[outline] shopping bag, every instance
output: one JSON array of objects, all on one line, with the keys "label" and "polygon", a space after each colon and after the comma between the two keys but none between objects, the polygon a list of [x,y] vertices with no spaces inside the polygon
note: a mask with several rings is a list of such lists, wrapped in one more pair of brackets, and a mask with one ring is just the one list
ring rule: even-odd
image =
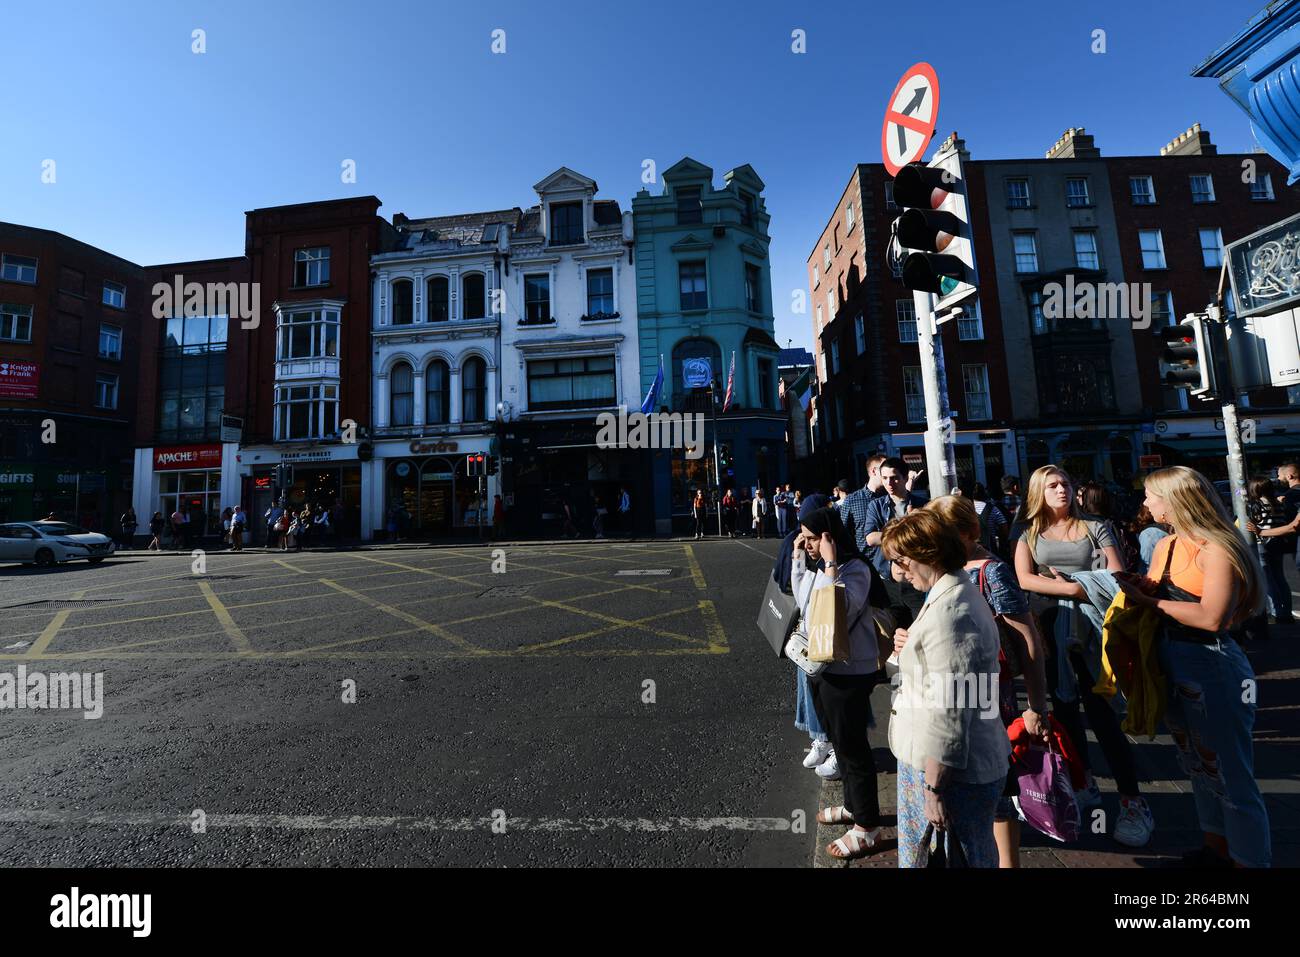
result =
[{"label": "shopping bag", "polygon": [[849,660],[850,652],[846,591],[843,583],[837,582],[833,585],[816,588],[810,597],[806,628],[809,646],[808,657],[812,662],[843,662]]},{"label": "shopping bag", "polygon": [[[959,840],[949,840],[949,832],[945,829],[936,830],[934,823],[928,823],[919,845],[921,856],[927,860],[926,868],[967,868],[968,864]],[[936,832],[938,836],[935,840]]]},{"label": "shopping bag", "polygon": [[1056,749],[1031,746],[1017,755],[1014,765],[1018,776],[1019,802],[1020,810],[1028,824],[1050,837],[1063,842],[1072,842],[1078,840],[1080,829],[1080,816],[1068,767],[1062,754]]},{"label": "shopping bag", "polygon": [[778,657],[782,656],[786,642],[795,625],[798,615],[797,607],[794,597],[783,592],[777,582],[769,576],[765,592],[757,621],[757,625]]}]

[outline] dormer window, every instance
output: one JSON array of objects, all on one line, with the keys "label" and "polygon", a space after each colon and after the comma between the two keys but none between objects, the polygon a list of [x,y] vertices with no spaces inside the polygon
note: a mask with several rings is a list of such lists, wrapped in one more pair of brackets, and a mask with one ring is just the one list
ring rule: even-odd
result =
[{"label": "dormer window", "polygon": [[550,245],[576,245],[584,243],[583,218],[583,205],[580,201],[550,205],[550,226],[549,239]]},{"label": "dormer window", "polygon": [[701,187],[697,186],[682,187],[675,190],[677,223],[681,225],[702,223],[703,219],[702,214]]}]

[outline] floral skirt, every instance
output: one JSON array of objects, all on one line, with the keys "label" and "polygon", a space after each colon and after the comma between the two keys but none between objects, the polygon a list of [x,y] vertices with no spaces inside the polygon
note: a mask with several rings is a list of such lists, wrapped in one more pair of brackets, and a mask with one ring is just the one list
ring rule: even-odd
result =
[{"label": "floral skirt", "polygon": [[[998,868],[999,857],[993,833],[994,814],[1005,783],[1005,778],[984,784],[951,783],[945,786],[944,807],[947,819],[947,830],[937,833],[936,840],[946,839],[950,848],[954,840],[959,842],[969,868]],[[897,765],[897,812],[898,858],[900,868],[924,868],[928,862],[928,849],[921,846],[927,824],[925,813],[924,771],[901,761]]]}]

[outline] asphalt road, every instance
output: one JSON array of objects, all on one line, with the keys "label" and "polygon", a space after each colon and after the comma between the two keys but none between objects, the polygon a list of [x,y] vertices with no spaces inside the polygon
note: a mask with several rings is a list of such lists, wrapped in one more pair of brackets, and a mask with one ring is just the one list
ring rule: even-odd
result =
[{"label": "asphalt road", "polygon": [[[708,540],[696,543],[582,543],[528,546],[388,549],[362,552],[210,554],[197,574],[189,557],[123,554],[96,568],[80,563],[49,570],[0,567],[0,671],[103,673],[103,715],[96,720],[70,710],[0,710],[0,864],[15,865],[221,866],[560,865],[809,865],[819,780],[798,766],[807,738],[792,727],[793,671],[773,657],[753,624],[777,542]],[[343,701],[355,681],[355,704]]]}]

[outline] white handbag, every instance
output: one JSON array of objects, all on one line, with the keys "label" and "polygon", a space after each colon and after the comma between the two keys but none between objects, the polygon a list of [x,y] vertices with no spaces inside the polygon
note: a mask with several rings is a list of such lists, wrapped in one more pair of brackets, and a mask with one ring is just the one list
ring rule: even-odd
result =
[{"label": "white handbag", "polygon": [[811,662],[808,657],[808,639],[801,626],[792,632],[784,647],[784,654],[799,668],[811,677],[819,675],[831,662]]}]

